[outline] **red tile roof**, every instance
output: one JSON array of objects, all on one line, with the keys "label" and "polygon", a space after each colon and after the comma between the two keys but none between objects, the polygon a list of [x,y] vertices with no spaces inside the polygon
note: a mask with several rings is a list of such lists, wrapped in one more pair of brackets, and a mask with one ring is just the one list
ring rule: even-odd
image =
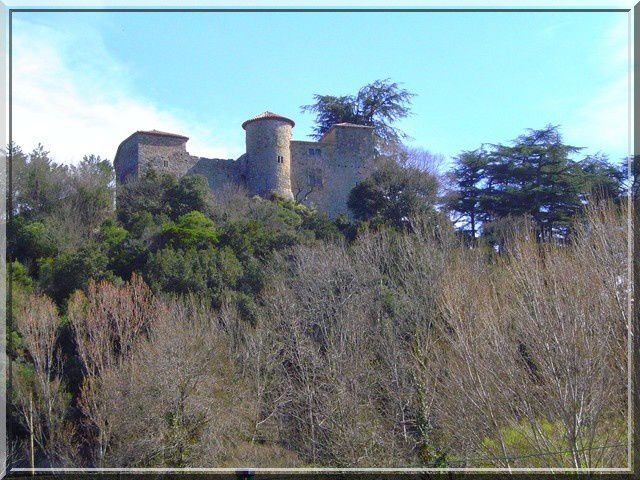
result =
[{"label": "red tile roof", "polygon": [[137,131],[134,133],[139,134],[145,134],[163,136],[167,136],[186,139],[188,140],[190,138],[185,136],[173,133],[166,132],[160,131],[153,129],[155,130],[145,131]]},{"label": "red tile roof", "polygon": [[242,128],[245,129],[246,125],[255,121],[267,119],[275,119],[284,121],[289,123],[293,127],[295,126],[295,122],[288,118],[269,111],[266,111],[262,113],[250,119],[249,119],[242,123]]}]

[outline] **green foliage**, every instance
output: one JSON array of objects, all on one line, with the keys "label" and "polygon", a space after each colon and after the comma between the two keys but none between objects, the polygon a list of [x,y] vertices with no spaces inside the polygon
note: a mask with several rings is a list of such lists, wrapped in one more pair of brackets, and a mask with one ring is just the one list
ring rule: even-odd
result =
[{"label": "green foliage", "polygon": [[93,155],[85,156],[77,166],[70,167],[54,163],[45,149],[40,145],[27,155],[14,145],[11,150],[11,160],[13,184],[12,189],[11,208],[13,215],[27,221],[38,221],[47,226],[60,251],[75,248],[78,244],[94,235],[97,228],[102,222],[113,215],[113,169],[110,162]]},{"label": "green foliage", "polygon": [[197,249],[206,248],[214,245],[218,242],[219,234],[215,226],[213,221],[206,217],[200,211],[192,211],[182,215],[174,222],[167,222],[162,227],[162,233],[166,240],[169,246],[176,248],[189,249],[193,248]]},{"label": "green foliage", "polygon": [[7,232],[7,252],[10,257],[29,264],[34,264],[37,259],[47,257],[55,256],[58,252],[58,250],[51,233],[43,223],[39,221],[27,221],[22,217],[18,217],[13,219],[8,225]]},{"label": "green foliage", "polygon": [[207,208],[207,200],[210,191],[207,179],[201,175],[191,175],[180,178],[166,193],[167,199],[170,206],[172,219],[193,211],[205,212]]},{"label": "green foliage", "polygon": [[109,220],[102,225],[100,232],[100,240],[107,245],[108,248],[113,248],[120,244],[129,236],[129,232],[125,229],[119,225],[113,220]]},{"label": "green foliage", "polygon": [[145,272],[145,278],[155,290],[179,294],[194,293],[203,294],[217,303],[221,300],[225,289],[233,289],[244,272],[240,262],[229,248],[224,248],[219,250],[212,247],[201,250],[189,249],[185,251],[168,247],[150,255]]},{"label": "green foliage", "polygon": [[364,222],[351,222],[347,216],[343,214],[341,214],[334,220],[334,224],[337,229],[346,240],[350,242],[354,240],[357,236],[359,231],[362,230],[363,224]]},{"label": "green foliage", "polygon": [[265,226],[256,220],[238,220],[230,222],[223,227],[221,238],[221,243],[230,247],[241,260],[245,261],[254,256],[263,259],[272,251],[276,242],[276,233],[265,228]]},{"label": "green foliage", "polygon": [[83,156],[82,161],[76,166],[70,167],[70,182],[73,187],[67,201],[74,211],[77,221],[91,231],[112,215],[114,198],[113,182],[115,177],[113,168],[110,161],[94,155]]},{"label": "green foliage", "polygon": [[24,154],[19,147],[12,146],[11,153],[13,184],[13,213],[32,220],[40,219],[56,210],[68,192],[68,167],[54,163],[42,145],[38,145],[30,154]]},{"label": "green foliage", "polygon": [[431,174],[412,167],[401,167],[393,161],[386,161],[368,178],[353,188],[349,196],[348,205],[356,219],[386,224],[398,228],[406,228],[410,223],[413,216],[434,211],[438,185],[437,179]]},{"label": "green foliage", "polygon": [[179,217],[192,211],[206,212],[207,208],[207,199],[209,195],[209,189],[205,177],[198,175],[189,175],[179,179],[167,174],[159,174],[150,168],[140,178],[122,185],[118,194],[117,211],[118,219],[126,229],[139,235],[155,226],[161,225],[169,219],[175,220]]},{"label": "green foliage", "polygon": [[567,229],[572,218],[582,207],[580,195],[581,179],[579,166],[568,158],[570,154],[578,152],[579,148],[564,144],[557,127],[550,125],[541,130],[531,130],[517,139],[512,146],[497,146],[492,153],[487,167],[491,180],[484,193],[482,201],[483,209],[492,213],[493,220],[510,216],[530,216],[539,228],[540,238],[552,238],[555,229]]},{"label": "green foliage", "polygon": [[11,275],[13,289],[17,288],[16,287],[20,288],[29,293],[33,291],[34,283],[33,279],[29,275],[28,269],[24,265],[17,261],[13,261],[9,266],[9,270]]},{"label": "green foliage", "polygon": [[301,107],[302,112],[311,112],[316,114],[316,122],[313,137],[319,140],[334,124],[344,122],[375,127],[374,133],[378,141],[378,147],[384,149],[399,144],[400,140],[408,136],[392,125],[397,121],[410,115],[410,106],[411,100],[415,95],[400,87],[398,83],[393,82],[389,79],[375,81],[361,88],[356,95],[339,96],[314,94],[315,103]]},{"label": "green foliage", "polygon": [[134,232],[141,232],[140,223],[146,226],[150,223],[161,223],[154,220],[160,217],[169,218],[171,211],[170,206],[166,201],[166,192],[177,184],[175,178],[169,175],[160,175],[153,170],[148,170],[136,180],[128,182],[120,186],[117,198],[117,218],[127,230]]},{"label": "green foliage", "polygon": [[599,154],[585,157],[579,164],[583,173],[583,191],[587,200],[591,197],[595,197],[599,200],[611,199],[618,200],[627,192],[626,183],[628,174],[627,171],[628,167],[626,163],[618,166],[612,164],[605,155]]},{"label": "green foliage", "polygon": [[330,220],[327,214],[323,212],[317,212],[313,214],[304,216],[303,221],[302,228],[313,232],[315,236],[318,240],[326,241],[330,242],[339,240],[341,237],[341,233],[336,223]]},{"label": "green foliage", "polygon": [[480,230],[493,244],[499,240],[491,233],[500,230],[500,224],[510,217],[528,217],[536,224],[538,237],[542,240],[567,237],[575,218],[583,212],[585,205],[594,196],[601,198],[619,198],[624,190],[625,170],[610,164],[603,155],[589,156],[580,161],[571,160],[571,156],[580,152],[581,148],[565,144],[557,126],[548,125],[541,130],[530,130],[516,139],[508,146],[499,144],[460,154],[455,160],[456,164],[452,173],[454,188],[448,195],[446,203],[450,210],[461,215],[457,220],[461,230],[475,237]]},{"label": "green foliage", "polygon": [[11,355],[21,349],[21,338],[18,332],[12,327],[14,312],[27,301],[29,295],[34,292],[35,282],[29,275],[29,271],[24,265],[17,261],[12,261],[8,266],[8,271],[11,281],[11,296],[6,298],[7,326],[6,339],[7,337],[7,352]]},{"label": "green foliage", "polygon": [[268,280],[268,276],[263,264],[257,259],[252,257],[244,262],[244,273],[238,283],[238,290],[248,295],[256,295],[262,291]]},{"label": "green foliage", "polygon": [[255,300],[255,295],[251,295],[243,292],[238,292],[236,295],[236,304],[239,314],[243,320],[253,327],[257,325],[260,312]]},{"label": "green foliage", "polygon": [[[211,399],[214,408],[222,392],[232,400],[253,398],[257,410],[235,401],[248,420],[246,430],[234,430],[233,441],[269,448],[286,439],[289,450],[264,450],[286,454],[297,449],[307,464],[332,461],[355,464],[367,448],[372,459],[387,451],[389,463],[404,461],[439,466],[458,465],[443,423],[450,417],[438,415],[430,394],[444,392],[440,379],[459,378],[447,370],[456,362],[437,363],[447,355],[444,333],[456,330],[440,292],[459,303],[461,315],[477,290],[464,291],[467,269],[448,276],[450,264],[468,264],[495,253],[482,240],[471,250],[456,242],[444,222],[429,223],[429,215],[439,216],[435,207],[438,181],[423,169],[389,161],[352,191],[349,202],[356,220],[342,216],[332,222],[325,214],[283,198],[245,198],[239,206],[230,201],[222,215],[209,207],[208,187],[202,176],[177,179],[152,172],[121,188],[117,219],[113,216],[111,166],[99,157],[88,157],[77,167],[56,167],[41,147],[28,156],[15,149],[19,183],[13,221],[8,225],[13,307],[24,307],[33,292],[42,291],[54,298],[63,313],[70,294],[93,280],[127,281],[135,271],[142,274],[156,295],[143,308],[168,307],[149,314],[172,312],[168,329],[149,333],[131,359],[124,360],[110,380],[116,388],[105,391],[131,391],[136,404],[129,413],[145,410],[164,390],[152,380],[146,389],[136,391],[137,382],[158,378],[177,365],[166,378],[182,378],[176,371],[192,375],[176,397],[157,406],[144,421],[166,421],[160,443],[169,450],[144,461],[181,466],[198,450],[206,451],[213,438],[232,437],[220,429],[214,414],[206,423],[189,409]],[[463,216],[464,230],[498,240],[512,227],[511,215],[534,215],[543,233],[561,231],[595,194],[617,199],[627,178],[600,155],[575,163],[568,158],[575,149],[564,144],[553,129],[530,132],[511,145],[461,153],[453,177],[458,190],[448,207]],[[56,347],[64,363],[51,380],[63,379],[60,419],[85,417],[76,407],[86,371],[78,353],[71,308],[59,326]],[[508,454],[525,457],[536,451],[523,422],[492,431],[462,454],[504,457],[498,437],[506,443]],[[9,324],[6,343],[17,381],[29,391],[33,391],[33,366],[28,363],[27,342]],[[556,415],[554,421],[538,422],[550,448],[565,450],[568,442]],[[595,433],[595,445],[624,440],[624,424],[604,418],[605,427]],[[78,433],[69,443],[94,442],[90,421],[73,425]],[[320,451],[305,455],[310,425],[315,428]],[[234,374],[213,381],[207,372],[219,363]],[[489,273],[500,287],[500,269],[468,270]],[[190,329],[199,314],[207,321],[198,333]],[[215,333],[194,350],[194,342],[207,331]],[[130,380],[141,364],[126,364],[133,359],[150,369]],[[228,352],[210,340],[218,336],[230,345]],[[128,434],[141,429],[113,421]],[[117,297],[105,310],[122,307]],[[98,391],[97,402],[112,401]],[[228,412],[230,404],[225,400],[219,412]],[[535,456],[521,465],[536,466]],[[67,403],[66,384],[74,399]],[[244,380],[251,388],[237,389]],[[310,406],[308,398],[322,399]],[[23,442],[24,430],[15,437]],[[82,224],[82,234],[72,233]],[[187,296],[176,302],[171,296]]]},{"label": "green foliage", "polygon": [[145,267],[150,251],[148,246],[144,241],[128,236],[121,242],[115,245],[109,249],[108,254],[109,260],[108,269],[121,278],[125,280],[129,280],[134,272],[141,272]]},{"label": "green foliage", "polygon": [[100,245],[94,242],[87,242],[76,251],[64,252],[55,258],[43,260],[40,264],[40,284],[43,290],[61,306],[73,291],[85,288],[90,280],[113,279],[113,274],[108,269],[109,258]]},{"label": "green foliage", "polygon": [[[482,447],[487,460],[473,467],[490,467],[496,465],[490,457],[503,458],[504,454],[500,442],[504,443],[508,455],[512,457],[511,465],[532,468],[545,468],[551,463],[559,465],[574,465],[574,458],[568,440],[568,433],[562,423],[558,421],[552,422],[548,420],[542,419],[537,421],[539,431],[532,432],[529,424],[523,422],[517,425],[507,426],[500,429],[499,438],[485,438],[482,443]],[[596,432],[596,440],[593,444],[599,446],[608,446],[612,444],[626,444],[626,427],[623,422],[617,420],[608,425],[606,432]],[[549,453],[542,456],[533,439],[537,436],[544,438]],[[595,463],[590,465],[584,464],[579,468],[597,467],[597,459],[602,452],[595,449],[592,453]],[[583,459],[584,454],[577,457]]]},{"label": "green foliage", "polygon": [[149,252],[149,248],[146,242],[135,236],[125,229],[116,221],[109,220],[101,226],[99,238],[101,244],[106,253],[108,260],[107,269],[120,278],[124,280],[129,280],[134,272],[138,272],[142,271],[146,263]]},{"label": "green foliage", "polygon": [[445,200],[446,206],[453,211],[459,213],[463,222],[460,227],[461,231],[467,232],[472,238],[476,237],[480,223],[484,217],[480,205],[483,192],[481,185],[488,162],[487,152],[482,149],[463,152],[454,159],[455,165],[450,175],[451,179],[456,185],[455,191],[450,193]]}]

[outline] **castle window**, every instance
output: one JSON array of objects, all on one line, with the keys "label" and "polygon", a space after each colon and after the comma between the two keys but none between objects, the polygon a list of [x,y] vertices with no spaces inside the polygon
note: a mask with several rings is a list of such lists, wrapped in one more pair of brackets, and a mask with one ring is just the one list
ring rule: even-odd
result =
[{"label": "castle window", "polygon": [[321,149],[315,149],[315,154],[317,155],[321,155]]},{"label": "castle window", "polygon": [[169,164],[168,160],[164,160],[163,163],[164,167],[168,167],[168,162]]},{"label": "castle window", "polygon": [[308,186],[313,188],[314,187],[322,187],[323,183],[321,175],[318,173],[313,172],[309,174],[308,181]]},{"label": "castle window", "polygon": [[284,157],[282,156],[278,156],[277,159],[278,163],[283,163],[284,161]]},{"label": "castle window", "polygon": [[312,148],[311,147],[308,151],[309,155],[313,155],[315,154],[315,150]]}]

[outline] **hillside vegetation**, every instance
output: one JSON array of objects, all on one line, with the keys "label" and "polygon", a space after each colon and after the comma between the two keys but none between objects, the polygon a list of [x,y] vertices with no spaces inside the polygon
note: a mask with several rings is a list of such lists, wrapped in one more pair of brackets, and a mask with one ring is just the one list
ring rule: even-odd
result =
[{"label": "hillside vegetation", "polygon": [[599,157],[570,161],[573,147],[564,146],[555,126],[527,133],[511,144],[461,153],[450,173],[438,175],[425,151],[382,151],[377,173],[354,189],[349,202],[355,217],[332,220],[311,208],[279,198],[250,198],[240,189],[210,193],[204,177],[173,178],[152,172],[115,190],[111,163],[90,155],[74,168],[56,164],[41,146],[28,155],[12,145],[13,191],[8,235],[9,273],[8,346],[10,369],[8,407],[10,463],[17,466],[158,467],[210,467],[249,465],[265,467],[625,467],[627,455],[627,327],[629,320],[628,209],[625,172]]}]

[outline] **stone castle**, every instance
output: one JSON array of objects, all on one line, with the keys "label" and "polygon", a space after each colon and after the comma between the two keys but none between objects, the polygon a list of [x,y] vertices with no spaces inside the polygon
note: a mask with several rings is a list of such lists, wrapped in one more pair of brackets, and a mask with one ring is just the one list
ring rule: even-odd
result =
[{"label": "stone castle", "polygon": [[373,171],[374,155],[373,127],[344,123],[335,124],[317,142],[292,140],[292,128],[296,125],[291,119],[266,111],[244,122],[242,126],[246,133],[246,153],[236,159],[211,159],[190,155],[185,148],[189,137],[155,130],[135,132],[119,145],[114,161],[117,182],[123,183],[150,168],[179,177],[190,174],[205,175],[213,192],[232,186],[245,188],[249,195],[268,196],[273,193],[317,208],[333,218],[341,214],[348,214],[347,201],[351,189]]}]

